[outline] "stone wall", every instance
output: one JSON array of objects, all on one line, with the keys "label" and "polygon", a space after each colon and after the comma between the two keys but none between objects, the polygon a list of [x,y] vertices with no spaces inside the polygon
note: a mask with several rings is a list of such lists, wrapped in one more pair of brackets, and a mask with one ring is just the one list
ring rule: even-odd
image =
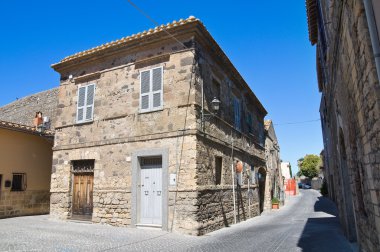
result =
[{"label": "stone wall", "polygon": [[[121,226],[135,225],[136,211],[134,180],[133,179],[136,159],[135,154],[140,151],[147,154],[160,148],[168,151],[167,173],[176,176],[176,185],[168,185],[167,192],[167,212],[162,212],[167,219],[167,230],[194,235],[200,235],[224,226],[224,218],[231,224],[231,186],[232,176],[228,164],[230,149],[230,136],[232,130],[235,152],[234,157],[258,168],[265,167],[263,142],[259,142],[259,136],[262,129],[263,118],[266,112],[249,90],[244,90],[244,84],[228,76],[222,65],[213,62],[210,55],[203,54],[203,60],[199,58],[199,50],[192,47],[181,49],[175,41],[170,39],[151,44],[142,45],[135,51],[122,50],[116,53],[84,62],[78,62],[60,69],[61,77],[57,115],[51,190],[51,217],[65,219],[71,216],[72,186],[72,178],[71,167],[74,160],[95,159],[92,221]],[[253,135],[248,134],[246,124],[242,120],[242,131],[236,131],[231,124],[233,116],[228,103],[223,104],[222,117],[209,121],[205,129],[200,119],[201,104],[200,87],[208,75],[199,69],[212,69],[223,81],[224,88],[229,88],[242,99],[245,109],[249,108],[255,121]],[[140,113],[140,72],[158,66],[163,66],[163,110]],[[79,85],[96,84],[93,121],[80,124],[76,123],[77,91]],[[248,210],[246,178],[241,193],[237,193],[236,199],[238,206],[238,220],[247,219],[249,211],[253,217],[258,214],[257,186],[252,186],[250,192],[252,204]],[[221,187],[215,187],[212,183],[213,179],[208,161],[217,152],[223,152],[226,183]],[[187,34],[180,40],[187,45],[195,45],[193,34]],[[210,83],[206,81],[204,85],[208,99],[212,95]],[[230,92],[221,102],[231,102]],[[211,211],[216,215],[211,218],[203,211]],[[223,193],[221,211],[220,206],[220,190]]]},{"label": "stone wall", "polygon": [[339,1],[335,1],[329,5],[322,4],[325,28],[328,47],[324,49],[320,41],[318,45],[318,56],[321,67],[319,79],[322,92],[322,97],[320,109],[325,149],[325,157],[326,177],[330,197],[337,203],[339,214],[346,236],[353,242],[358,241],[362,251],[380,251],[380,211],[379,207],[380,197],[380,155],[380,86],[378,80],[363,1],[357,0],[355,1],[347,1],[343,4]]},{"label": "stone wall", "polygon": [[2,191],[0,194],[0,218],[12,217],[28,215],[49,214],[49,191],[26,191],[16,192]]},{"label": "stone wall", "polygon": [[265,156],[267,171],[267,181],[268,181],[266,189],[265,198],[264,209],[267,210],[271,209],[272,206],[271,201],[274,196],[279,199],[282,204],[284,203],[283,192],[284,194],[283,181],[281,171],[280,150],[276,135],[274,129],[273,123],[270,121],[266,121],[265,136]]},{"label": "stone wall", "polygon": [[56,113],[58,101],[58,88],[54,88],[49,90],[38,93],[25,97],[19,99],[15,101],[0,108],[0,120],[31,126],[33,126],[33,120],[37,111],[40,111],[44,114],[42,115],[50,117],[52,129],[56,121]]}]

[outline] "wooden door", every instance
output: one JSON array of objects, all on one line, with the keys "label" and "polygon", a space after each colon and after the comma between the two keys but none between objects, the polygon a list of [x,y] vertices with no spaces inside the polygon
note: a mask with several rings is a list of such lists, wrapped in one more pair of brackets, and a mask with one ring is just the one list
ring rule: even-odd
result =
[{"label": "wooden door", "polygon": [[141,177],[140,210],[140,223],[145,224],[162,225],[162,163],[161,158],[153,158],[145,161],[141,168],[140,179]]},{"label": "wooden door", "polygon": [[86,216],[91,217],[93,210],[93,198],[92,200],[93,192],[93,173],[80,173],[74,174],[73,197],[72,214],[75,215]]}]

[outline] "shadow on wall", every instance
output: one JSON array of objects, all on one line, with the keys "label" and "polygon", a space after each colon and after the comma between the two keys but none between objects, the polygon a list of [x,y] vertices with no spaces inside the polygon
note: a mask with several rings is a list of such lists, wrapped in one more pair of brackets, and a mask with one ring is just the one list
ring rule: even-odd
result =
[{"label": "shadow on wall", "polygon": [[[244,204],[243,199],[241,186],[238,183],[236,188],[237,198],[237,221],[239,222],[244,221],[246,220],[246,216],[244,208]],[[243,216],[243,220],[241,220],[241,213]]]},{"label": "shadow on wall", "polygon": [[315,218],[308,218],[303,230],[300,238],[297,245],[304,251],[325,251],[344,252],[353,251],[348,241],[345,237],[339,221],[338,213],[335,205],[330,199],[320,196],[314,206],[314,212],[316,213],[321,212],[326,213],[325,217]]}]

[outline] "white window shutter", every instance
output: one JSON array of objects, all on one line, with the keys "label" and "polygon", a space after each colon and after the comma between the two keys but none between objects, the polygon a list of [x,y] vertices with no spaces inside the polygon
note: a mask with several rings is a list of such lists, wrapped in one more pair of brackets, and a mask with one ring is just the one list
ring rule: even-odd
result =
[{"label": "white window shutter", "polygon": [[162,105],[162,71],[163,71],[162,67],[160,67],[152,70],[152,83],[153,101],[153,109],[156,108],[160,108]]},{"label": "white window shutter", "polygon": [[86,115],[85,119],[89,121],[93,119],[93,112],[94,102],[95,86],[93,85],[88,85],[87,87],[86,104]]},{"label": "white window shutter", "polygon": [[78,95],[77,112],[77,121],[79,122],[84,120],[84,110],[86,94],[86,87],[80,87],[78,90]]},{"label": "white window shutter", "polygon": [[150,78],[150,70],[146,71],[141,72],[140,77],[140,89],[141,87],[140,96],[141,94],[140,101],[140,109],[143,111],[149,110],[150,106]]},{"label": "white window shutter", "polygon": [[164,69],[161,67],[156,68],[145,71],[140,72],[140,84],[141,88],[140,99],[140,111],[143,112],[160,109],[163,104],[163,70]]},{"label": "white window shutter", "polygon": [[93,120],[94,103],[95,89],[95,85],[93,84],[89,84],[91,85],[83,86],[78,88],[78,93],[77,114],[77,121],[78,123],[86,121],[90,121]]}]

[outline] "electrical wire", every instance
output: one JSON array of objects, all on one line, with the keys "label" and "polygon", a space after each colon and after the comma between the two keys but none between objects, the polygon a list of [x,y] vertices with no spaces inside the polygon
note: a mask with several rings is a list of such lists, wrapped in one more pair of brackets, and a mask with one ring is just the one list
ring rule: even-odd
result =
[{"label": "electrical wire", "polygon": [[[149,15],[140,8],[134,3],[130,0],[127,0],[130,4],[133,7],[154,24],[157,26],[160,26],[160,24]],[[187,47],[173,35],[164,27],[162,27],[163,31],[166,33],[178,43],[186,49]],[[191,52],[195,55],[195,54],[192,50]]]}]

